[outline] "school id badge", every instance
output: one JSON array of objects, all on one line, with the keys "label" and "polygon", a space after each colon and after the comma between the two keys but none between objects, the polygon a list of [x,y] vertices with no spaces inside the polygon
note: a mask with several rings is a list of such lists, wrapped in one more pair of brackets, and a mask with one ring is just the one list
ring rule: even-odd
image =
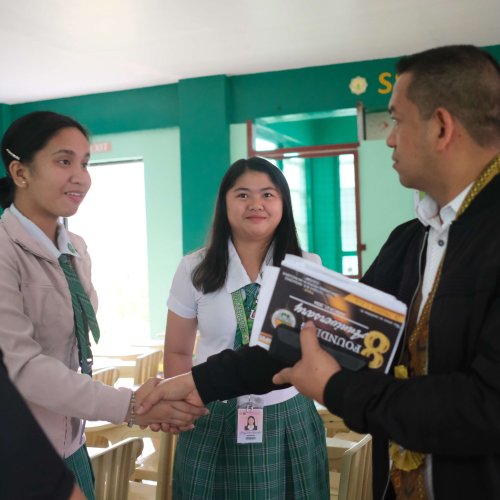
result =
[{"label": "school id badge", "polygon": [[262,443],[263,441],[264,409],[262,403],[259,403],[259,398],[255,396],[246,396],[238,399],[237,410],[237,443],[241,444]]}]

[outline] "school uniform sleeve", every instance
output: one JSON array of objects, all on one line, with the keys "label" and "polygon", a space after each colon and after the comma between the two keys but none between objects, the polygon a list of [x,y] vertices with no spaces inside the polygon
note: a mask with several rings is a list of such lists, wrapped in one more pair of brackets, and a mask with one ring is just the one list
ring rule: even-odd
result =
[{"label": "school uniform sleeve", "polygon": [[[0,316],[2,320],[0,327],[0,345],[10,377],[17,389],[28,403],[44,429],[55,428],[57,419],[66,416],[91,420],[104,420],[118,423],[123,422],[129,406],[131,390],[114,388],[94,381],[89,377],[76,372],[72,364],[77,364],[76,338],[73,333],[73,314],[69,293],[63,291],[67,284],[63,275],[52,262],[39,258],[11,241],[4,232],[0,232],[0,298]],[[80,259],[78,271],[82,271],[81,277],[83,285],[91,295],[96,292],[90,289],[90,262],[85,250],[78,240]]]},{"label": "school uniform sleeve", "polygon": [[167,302],[168,309],[178,315],[184,318],[192,319],[197,317],[197,311],[195,295],[195,289],[192,283],[191,275],[195,266],[196,254],[191,254],[182,259],[175,273]]}]

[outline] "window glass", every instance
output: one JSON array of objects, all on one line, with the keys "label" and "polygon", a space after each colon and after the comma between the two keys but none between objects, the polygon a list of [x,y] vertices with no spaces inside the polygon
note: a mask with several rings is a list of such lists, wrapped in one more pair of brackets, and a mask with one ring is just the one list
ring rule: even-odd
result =
[{"label": "window glass", "polygon": [[309,250],[308,233],[306,179],[305,164],[305,160],[301,158],[290,158],[283,160],[283,172],[289,186],[292,201],[293,213],[298,235],[299,241],[302,248],[307,251]]},{"label": "window glass", "polygon": [[342,252],[356,252],[357,248],[356,219],[355,180],[354,159],[354,155],[350,154],[339,155],[340,202],[341,206],[341,230]]},{"label": "window glass", "polygon": [[67,220],[69,230],[80,235],[85,239],[92,261],[92,280],[99,297],[97,316],[102,334],[99,346],[116,343],[131,344],[149,340],[149,317],[148,268],[144,179],[144,165],[142,161],[128,161],[121,163],[92,164],[89,168],[92,179],[92,186],[78,212]]}]

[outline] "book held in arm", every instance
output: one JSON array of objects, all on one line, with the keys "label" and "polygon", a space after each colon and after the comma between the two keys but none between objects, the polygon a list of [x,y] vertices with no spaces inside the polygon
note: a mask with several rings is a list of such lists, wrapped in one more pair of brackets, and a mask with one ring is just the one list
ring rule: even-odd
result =
[{"label": "book held in arm", "polygon": [[316,327],[318,339],[323,348],[333,355],[344,368],[358,370],[364,367],[387,372],[391,366],[404,326],[406,311],[406,305],[391,295],[346,277],[323,266],[300,257],[287,254],[280,267],[269,266],[265,268],[249,345],[257,345],[267,350],[275,357],[291,365],[300,359],[300,347],[299,332],[307,320],[313,321]]}]

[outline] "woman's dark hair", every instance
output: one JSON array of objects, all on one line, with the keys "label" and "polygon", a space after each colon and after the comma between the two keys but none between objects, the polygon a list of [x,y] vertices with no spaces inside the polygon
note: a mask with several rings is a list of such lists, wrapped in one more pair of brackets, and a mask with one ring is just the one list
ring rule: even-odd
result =
[{"label": "woman's dark hair", "polygon": [[194,270],[192,276],[192,280],[195,287],[204,293],[209,293],[220,289],[226,281],[229,258],[228,247],[228,240],[231,236],[231,229],[227,215],[226,194],[235,184],[238,178],[246,172],[251,171],[261,172],[267,174],[280,193],[282,198],[283,208],[282,218],[275,231],[272,242],[274,243],[273,265],[279,266],[284,258],[286,253],[301,256],[302,254],[297,235],[292,209],[290,191],[286,180],[281,170],[265,159],[260,157],[253,157],[248,159],[240,159],[233,163],[226,172],[221,182],[217,197],[209,240],[204,258]]},{"label": "woman's dark hair", "polygon": [[0,206],[6,209],[14,200],[15,186],[9,171],[9,166],[11,162],[17,159],[21,162],[27,164],[31,162],[36,153],[42,149],[56,133],[65,128],[76,128],[88,139],[88,133],[82,125],[70,117],[49,111],[36,111],[23,116],[13,122],[4,134],[1,145],[1,154],[6,172],[6,177],[0,179]]}]

